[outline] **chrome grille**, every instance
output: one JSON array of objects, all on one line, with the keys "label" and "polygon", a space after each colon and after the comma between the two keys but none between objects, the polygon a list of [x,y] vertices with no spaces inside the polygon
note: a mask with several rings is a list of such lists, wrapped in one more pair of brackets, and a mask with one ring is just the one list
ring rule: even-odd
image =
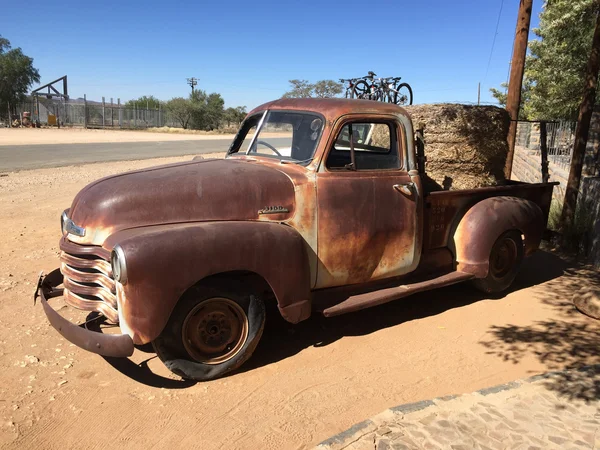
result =
[{"label": "chrome grille", "polygon": [[110,322],[118,323],[118,317],[115,281],[112,277],[112,271],[109,261],[110,253],[102,247],[96,246],[86,246],[75,244],[63,238],[60,243],[61,253],[61,273],[63,274],[64,294],[65,301],[72,306],[84,310],[101,312]]}]

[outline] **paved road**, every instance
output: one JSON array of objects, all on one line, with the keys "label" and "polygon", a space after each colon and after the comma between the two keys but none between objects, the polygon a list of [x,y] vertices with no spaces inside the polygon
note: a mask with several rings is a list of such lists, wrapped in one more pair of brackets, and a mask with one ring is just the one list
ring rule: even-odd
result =
[{"label": "paved road", "polygon": [[600,449],[600,401],[598,390],[600,379],[600,364],[579,370],[570,370],[545,374],[459,396],[452,396],[403,405],[392,408],[325,441],[318,446],[318,450],[407,449],[527,449],[531,450],[554,449]]},{"label": "paved road", "polygon": [[[0,146],[0,172],[62,166],[98,162],[146,159],[160,157],[193,155],[216,152],[224,152],[229,148],[230,140],[199,140],[152,142],[93,143],[81,144],[24,145],[14,146]],[[289,139],[282,138],[268,140],[276,145],[289,145]]]}]

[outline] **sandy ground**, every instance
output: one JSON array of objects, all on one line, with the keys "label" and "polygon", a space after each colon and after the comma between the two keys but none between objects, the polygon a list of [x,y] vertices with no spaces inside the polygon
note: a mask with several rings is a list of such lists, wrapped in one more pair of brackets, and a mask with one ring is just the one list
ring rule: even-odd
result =
[{"label": "sandy ground", "polygon": [[[20,128],[11,129],[7,128],[0,128],[0,145],[33,145],[56,144],[91,143],[133,142],[179,141],[184,140],[233,140],[234,134],[159,133],[161,132],[118,130],[100,130],[69,128],[63,128],[59,129],[53,128],[42,129]],[[261,133],[262,137],[286,137],[287,133]]]},{"label": "sandy ground", "polygon": [[[598,322],[575,312],[569,300],[577,289],[598,281],[597,272],[570,266],[552,253],[540,252],[526,262],[510,294],[490,300],[464,284],[422,294],[359,313],[327,319],[316,316],[296,326],[286,324],[271,308],[262,342],[242,371],[220,380],[194,384],[170,375],[149,347],[137,350],[131,359],[107,360],[69,345],[48,323],[39,304],[33,307],[32,296],[37,274],[58,266],[59,215],[80,188],[99,176],[186,158],[133,161],[17,172],[0,178],[0,442],[4,448],[144,448],[153,447],[297,449],[310,447],[366,418],[395,405],[483,388],[549,370],[600,362],[598,352],[600,337]],[[76,321],[84,316],[56,299],[51,302],[65,316]]]}]

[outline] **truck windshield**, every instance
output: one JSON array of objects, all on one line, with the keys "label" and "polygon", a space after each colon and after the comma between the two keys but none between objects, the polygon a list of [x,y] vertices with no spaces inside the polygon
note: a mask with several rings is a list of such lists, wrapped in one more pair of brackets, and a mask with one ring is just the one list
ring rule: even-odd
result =
[{"label": "truck windshield", "polygon": [[255,154],[301,164],[308,164],[312,159],[323,130],[323,118],[317,114],[304,112],[274,111],[268,110],[251,116],[244,121],[229,150],[228,154],[243,153],[251,155]]}]

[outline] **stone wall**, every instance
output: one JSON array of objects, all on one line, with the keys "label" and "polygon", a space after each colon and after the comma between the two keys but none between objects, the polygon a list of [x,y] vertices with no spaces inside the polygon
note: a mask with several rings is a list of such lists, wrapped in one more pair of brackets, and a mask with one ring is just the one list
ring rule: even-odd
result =
[{"label": "stone wall", "polygon": [[[541,162],[541,157],[539,153],[522,146],[515,146],[515,151],[512,169],[511,179],[529,183],[542,183]],[[565,188],[568,180],[568,171],[549,161],[549,177],[550,181],[557,181],[561,184],[553,188],[553,198],[559,202],[563,201],[565,192]]]}]

